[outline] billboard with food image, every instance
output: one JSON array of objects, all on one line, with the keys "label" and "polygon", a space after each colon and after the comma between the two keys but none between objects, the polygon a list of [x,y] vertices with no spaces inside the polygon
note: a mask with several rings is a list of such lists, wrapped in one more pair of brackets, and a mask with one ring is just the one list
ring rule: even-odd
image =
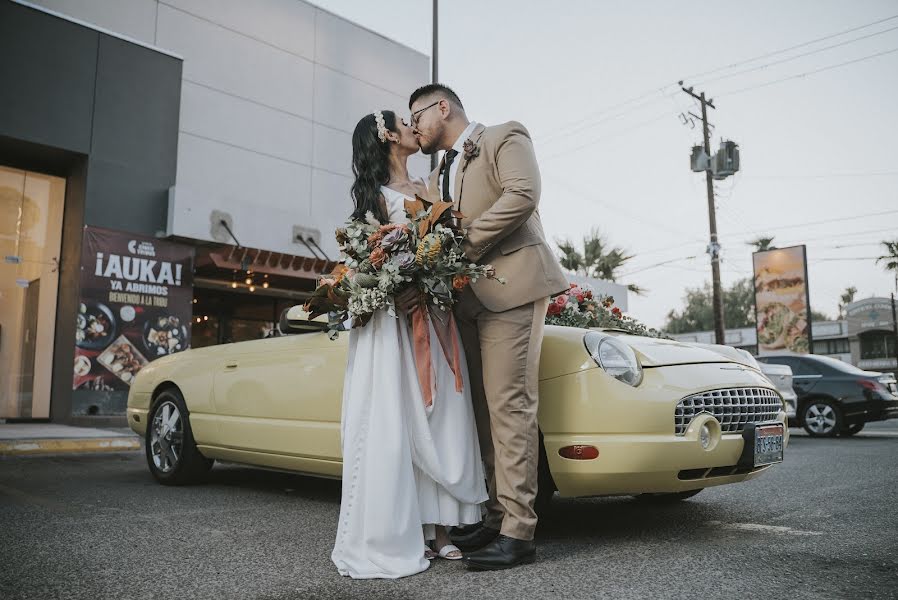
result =
[{"label": "billboard with food image", "polygon": [[759,355],[798,353],[808,353],[811,346],[811,333],[809,295],[807,276],[806,247],[802,245],[753,253],[753,263],[758,351]]},{"label": "billboard with food image", "polygon": [[190,321],[192,313],[194,248],[163,240],[100,228],[85,226],[83,234],[79,307],[76,319],[76,346],[73,381],[73,389],[103,391],[127,390],[139,370],[154,359],[185,350],[190,347]]}]

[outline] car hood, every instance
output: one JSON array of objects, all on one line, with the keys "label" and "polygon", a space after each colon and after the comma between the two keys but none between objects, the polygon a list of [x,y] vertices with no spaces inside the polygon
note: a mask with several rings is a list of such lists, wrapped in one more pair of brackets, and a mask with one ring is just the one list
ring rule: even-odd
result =
[{"label": "car hood", "polygon": [[669,340],[622,334],[612,330],[606,330],[605,333],[614,335],[629,345],[636,352],[643,367],[648,368],[686,364],[731,362],[740,364],[757,370],[758,366],[752,357],[743,355],[739,350],[726,346],[704,345],[697,345]]}]

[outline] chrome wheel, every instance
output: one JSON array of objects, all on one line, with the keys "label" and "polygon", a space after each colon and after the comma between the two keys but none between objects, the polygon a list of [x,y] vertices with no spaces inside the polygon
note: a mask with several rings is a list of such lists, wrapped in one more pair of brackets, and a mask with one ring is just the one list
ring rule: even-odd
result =
[{"label": "chrome wheel", "polygon": [[823,435],[828,435],[834,430],[837,422],[837,416],[834,409],[827,404],[821,403],[816,403],[809,406],[806,411],[804,420],[807,428],[814,434]]},{"label": "chrome wheel", "polygon": [[156,468],[163,473],[168,473],[177,467],[182,455],[184,436],[184,424],[181,413],[173,401],[165,401],[156,410],[152,425],[150,443],[151,456]]}]

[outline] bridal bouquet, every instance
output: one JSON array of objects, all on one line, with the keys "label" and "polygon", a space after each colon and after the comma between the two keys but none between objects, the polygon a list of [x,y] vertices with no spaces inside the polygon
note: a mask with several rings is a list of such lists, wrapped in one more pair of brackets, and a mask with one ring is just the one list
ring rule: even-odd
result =
[{"label": "bridal bouquet", "polygon": [[420,290],[420,303],[446,312],[452,308],[457,293],[479,278],[491,278],[503,283],[490,265],[477,265],[467,260],[460,246],[465,236],[456,224],[460,214],[452,210],[452,204],[447,202],[430,203],[420,198],[404,203],[411,223],[380,224],[369,212],[367,221],[350,221],[335,233],[343,260],[330,275],[321,278],[319,285],[305,306],[311,318],[324,314],[329,314],[329,329],[336,335],[346,320],[351,319],[352,327],[365,326],[377,310],[385,310],[395,317],[394,296],[412,286]]}]

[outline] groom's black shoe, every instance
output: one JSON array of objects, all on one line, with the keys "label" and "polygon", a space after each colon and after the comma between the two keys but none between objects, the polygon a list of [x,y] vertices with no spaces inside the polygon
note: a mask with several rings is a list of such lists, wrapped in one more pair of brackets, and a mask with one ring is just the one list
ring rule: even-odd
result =
[{"label": "groom's black shoe", "polygon": [[454,528],[450,535],[450,539],[458,548],[464,552],[476,551],[486,546],[496,539],[499,534],[499,530],[481,525],[475,528],[471,527],[459,528]]},{"label": "groom's black shoe", "polygon": [[532,563],[536,558],[536,546],[533,540],[520,540],[500,534],[493,542],[480,550],[464,554],[463,561],[470,570],[497,570],[510,568],[518,565]]}]

